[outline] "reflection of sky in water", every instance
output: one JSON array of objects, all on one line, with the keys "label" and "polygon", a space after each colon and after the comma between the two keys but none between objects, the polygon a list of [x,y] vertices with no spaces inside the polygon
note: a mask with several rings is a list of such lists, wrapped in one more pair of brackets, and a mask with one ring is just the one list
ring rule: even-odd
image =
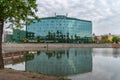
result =
[{"label": "reflection of sky in water", "polygon": [[[83,74],[78,74],[80,73],[73,75],[67,77],[71,78],[73,80],[120,80],[120,69],[119,71],[120,65],[120,49],[118,48],[119,49],[107,48],[93,48],[92,53],[92,73],[91,71],[87,72],[87,71]],[[81,53],[86,53],[87,49],[86,51],[82,50],[83,48],[82,49],[76,48],[79,50],[69,49],[69,55],[66,50],[65,53],[67,54],[62,54],[62,56],[59,54],[57,54],[57,56],[54,54],[52,54],[48,55],[47,53],[47,56],[49,57],[45,57],[46,56],[45,51],[41,51],[41,53],[39,54],[35,54],[34,58],[40,59],[37,61],[41,61],[40,60],[44,62],[45,60],[47,64],[47,60],[50,60],[51,59],[50,63],[53,64],[55,64],[51,61],[58,59],[59,60],[55,63],[59,63],[63,65],[66,64],[64,65],[72,66],[69,68],[72,68],[73,72],[79,71],[76,69],[80,69],[81,68],[76,68],[76,65],[74,63],[76,58],[74,57],[80,57],[80,56],[81,55],[82,55],[81,58],[82,56],[83,58],[83,54],[76,54],[76,53],[83,52]],[[9,68],[10,68],[10,67],[15,69],[24,70],[25,68],[25,63],[19,63],[21,64],[7,65],[5,66]],[[75,62],[79,63],[84,61],[85,60],[81,61],[82,59],[78,58],[81,59]],[[55,69],[60,69],[61,66],[58,65],[58,68]],[[89,61],[86,55],[85,59]],[[63,49],[60,53],[64,53]],[[27,61],[30,62],[35,61],[33,60],[29,60],[31,61]],[[46,64],[40,63],[38,63],[44,65]],[[61,59],[64,61],[59,61]],[[41,55],[42,57],[41,59],[40,57]],[[56,53],[55,51],[52,52]],[[89,52],[88,50],[87,54]],[[73,52],[74,54],[74,55],[72,54]],[[44,57],[46,58],[44,59],[43,59]],[[33,66],[35,65],[30,65]],[[84,65],[83,67],[85,67]],[[66,67],[65,69],[67,69]],[[86,67],[85,69],[87,69]]]},{"label": "reflection of sky in water", "polygon": [[11,68],[17,70],[25,70],[25,62],[17,64],[14,65],[10,64],[9,65],[5,65],[6,68]]},{"label": "reflection of sky in water", "polygon": [[115,49],[109,48],[103,49],[105,48],[101,49],[103,48],[98,49],[100,48],[97,48],[93,49],[93,68],[92,72],[84,74],[80,74],[72,76],[69,76],[69,78],[71,78],[73,80],[120,80],[120,69],[119,71],[120,65],[120,49]]},{"label": "reflection of sky in water", "polygon": [[93,71],[89,73],[84,74],[80,74],[72,76],[69,76],[69,78],[71,78],[73,80],[120,80],[120,69],[119,71],[120,65],[120,58],[118,59],[111,57],[95,56],[97,57],[93,57]]}]

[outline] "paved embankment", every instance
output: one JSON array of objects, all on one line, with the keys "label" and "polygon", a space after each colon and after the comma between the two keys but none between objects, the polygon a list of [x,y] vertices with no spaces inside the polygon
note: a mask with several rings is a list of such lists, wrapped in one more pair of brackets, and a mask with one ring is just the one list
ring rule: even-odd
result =
[{"label": "paved embankment", "polygon": [[15,70],[9,69],[2,69],[4,70],[0,70],[0,80],[70,80],[62,77],[49,76],[41,74],[39,74],[31,72],[27,72]]},{"label": "paved embankment", "polygon": [[80,48],[120,48],[120,44],[74,44],[60,43],[31,43],[17,44],[13,44],[9,43],[11,44],[5,43],[3,43],[3,51],[20,51],[35,50],[44,50],[53,49],[58,48],[56,49],[63,48],[73,48],[71,47]]}]

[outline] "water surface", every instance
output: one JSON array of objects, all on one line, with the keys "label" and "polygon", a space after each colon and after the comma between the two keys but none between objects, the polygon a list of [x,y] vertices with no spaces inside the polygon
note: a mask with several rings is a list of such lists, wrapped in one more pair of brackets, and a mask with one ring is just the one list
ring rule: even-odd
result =
[{"label": "water surface", "polygon": [[[19,70],[23,70],[40,73],[51,75],[60,76],[66,76],[72,79],[73,80],[120,80],[120,69],[119,71],[120,65],[120,49],[116,48],[115,49],[111,48],[72,48],[68,49],[51,50],[41,51],[30,51],[22,52],[25,54],[21,56],[16,58],[11,58],[11,63],[10,62],[10,60],[5,60],[6,62],[6,68],[7,67]],[[9,64],[7,64],[8,63],[9,61]]]}]

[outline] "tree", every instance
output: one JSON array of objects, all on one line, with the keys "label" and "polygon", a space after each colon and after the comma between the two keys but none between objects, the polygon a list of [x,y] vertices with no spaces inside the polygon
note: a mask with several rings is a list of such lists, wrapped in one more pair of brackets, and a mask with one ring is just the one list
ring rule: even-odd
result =
[{"label": "tree", "polygon": [[21,40],[22,43],[26,43],[29,42],[29,39],[25,38]]},{"label": "tree", "polygon": [[56,35],[57,33],[57,40],[58,40],[60,36],[59,35],[60,32],[57,30]]},{"label": "tree", "polygon": [[52,34],[49,30],[47,37],[48,35],[48,40],[51,40]]},{"label": "tree", "polygon": [[115,36],[112,38],[112,42],[114,43],[118,43],[120,40],[120,38],[119,38]]},{"label": "tree", "polygon": [[38,19],[38,18],[35,14],[36,11],[37,13],[37,7],[36,0],[0,0],[0,69],[3,69],[4,67],[3,59],[2,54],[2,38],[4,23],[8,23],[6,22],[12,23],[9,25],[13,25],[17,27],[17,28],[19,27],[23,27],[21,26],[29,24],[34,21],[33,20],[33,19],[28,21],[28,18],[34,18]]},{"label": "tree", "polygon": [[41,42],[40,41],[40,39],[39,35],[36,39],[37,43]]},{"label": "tree", "polygon": [[110,43],[110,39],[109,41],[108,36],[103,36],[101,41],[99,42],[102,43]]}]

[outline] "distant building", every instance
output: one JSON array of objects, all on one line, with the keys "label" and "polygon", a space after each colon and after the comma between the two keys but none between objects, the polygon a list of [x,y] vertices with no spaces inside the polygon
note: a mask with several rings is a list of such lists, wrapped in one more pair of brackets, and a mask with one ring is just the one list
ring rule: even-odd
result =
[{"label": "distant building", "polygon": [[5,42],[8,37],[10,38],[11,37],[6,35],[12,35],[12,32],[10,31],[5,31],[4,29],[3,33],[3,37],[2,40],[3,38],[2,42]]},{"label": "distant building", "polygon": [[13,34],[7,34],[6,37],[6,42],[20,42],[24,39],[28,38],[29,40],[34,39],[34,33],[32,32],[28,32],[21,30],[17,29],[13,29]]},{"label": "distant building", "polygon": [[27,31],[26,38],[30,40],[34,40],[34,33],[32,32],[28,32]]},{"label": "distant building", "polygon": [[13,41],[16,42],[20,42],[20,40],[22,40],[26,38],[26,31],[21,30],[17,29],[13,29]]},{"label": "distant building", "polygon": [[13,35],[11,34],[7,34],[6,37],[5,42],[13,42]]},{"label": "distant building", "polygon": [[53,17],[49,17],[41,18],[42,19],[38,22],[37,20],[34,20],[35,23],[32,24],[27,26],[27,30],[28,32],[32,32],[36,34],[34,34],[36,39],[36,37],[40,37],[41,40],[45,40],[45,41],[47,40],[55,42],[70,42],[71,39],[73,43],[74,42],[85,42],[87,39],[87,41],[92,39],[92,22],[87,20],[83,20],[75,18],[68,17],[63,15],[57,15]]},{"label": "distant building", "polygon": [[94,41],[96,41],[96,43],[105,43],[103,42],[107,43],[109,42],[110,43],[111,42],[112,44],[112,40],[115,35],[108,34],[110,35],[101,35],[97,36],[99,35],[94,35],[93,38]]},{"label": "distant building", "polygon": [[112,41],[112,40],[114,36],[114,35],[109,34],[108,37],[108,39],[111,43]]},{"label": "distant building", "polygon": [[102,36],[94,36],[94,41],[96,41],[96,43],[100,43],[101,39],[102,41]]}]

